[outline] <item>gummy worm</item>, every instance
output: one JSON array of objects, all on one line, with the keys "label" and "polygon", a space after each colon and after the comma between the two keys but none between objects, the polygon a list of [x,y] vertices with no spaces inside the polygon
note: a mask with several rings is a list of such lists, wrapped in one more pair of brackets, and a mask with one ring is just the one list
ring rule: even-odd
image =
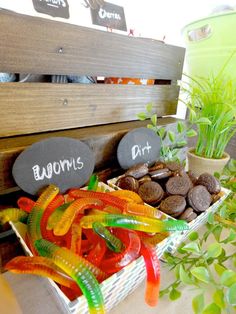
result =
[{"label": "gummy worm", "polygon": [[153,307],[157,305],[158,301],[160,285],[160,263],[154,247],[149,246],[143,243],[142,242],[141,249],[141,255],[143,256],[146,268],[147,276],[146,283],[145,300],[148,305]]},{"label": "gummy worm", "polygon": [[41,219],[44,211],[51,202],[59,192],[59,188],[54,185],[49,185],[42,193],[36,202],[32,210],[29,215],[28,220],[28,229],[29,239],[31,243],[31,248],[34,248],[34,244],[35,240],[42,238],[40,226]]},{"label": "gummy worm", "polygon": [[52,230],[61,218],[63,213],[65,210],[70,204],[71,203],[66,203],[62,205],[55,209],[53,213],[49,216],[46,227],[46,230]]},{"label": "gummy worm", "polygon": [[21,197],[17,200],[17,204],[20,209],[24,210],[24,211],[29,213],[32,209],[35,203],[34,201],[27,197]]},{"label": "gummy worm", "polygon": [[99,284],[94,276],[87,266],[88,262],[81,257],[74,254],[67,249],[59,247],[52,243],[44,239],[40,239],[35,242],[35,245],[40,254],[41,255],[52,258],[52,259],[57,266],[64,270],[64,272],[73,278],[81,289],[87,300],[90,314],[105,314],[104,303],[103,297],[100,288]]},{"label": "gummy worm", "polygon": [[143,204],[143,201],[141,197],[136,193],[132,191],[128,190],[117,190],[108,192],[111,196],[112,195],[116,196],[122,199],[124,198],[125,199],[129,199],[138,204]]},{"label": "gummy worm", "polygon": [[115,236],[119,238],[124,244],[125,249],[121,253],[117,254],[113,253],[113,255],[112,256],[108,258],[104,258],[100,266],[106,273],[111,274],[121,270],[121,269],[129,264],[136,259],[139,255],[141,246],[141,242],[139,237],[135,231],[116,228],[114,231]]},{"label": "gummy worm", "polygon": [[103,240],[99,239],[94,246],[89,252],[86,258],[88,261],[92,262],[95,266],[99,267],[102,262],[104,256],[106,252],[107,247],[106,246],[105,242]]},{"label": "gummy worm", "polygon": [[153,235],[149,236],[146,234],[141,234],[141,235],[139,234],[140,237],[143,242],[153,246],[155,246],[169,236],[169,233],[167,232],[163,232],[161,233],[157,233]]},{"label": "gummy worm", "polygon": [[71,226],[76,216],[76,214],[79,214],[84,213],[84,210],[93,207],[102,209],[101,208],[103,207],[103,203],[100,200],[91,198],[80,198],[82,199],[78,199],[70,204],[64,212],[61,218],[54,228],[53,233],[54,231],[54,235],[58,236],[62,236],[66,234]]},{"label": "gummy worm", "polygon": [[77,198],[85,198],[83,197],[90,198],[94,198],[99,199],[105,203],[112,206],[117,207],[123,211],[125,207],[128,203],[127,201],[120,198],[114,196],[109,193],[99,192],[90,191],[78,189],[72,189],[68,192],[70,196]]},{"label": "gummy worm", "polygon": [[139,204],[131,203],[129,203],[126,208],[124,212],[132,215],[144,216],[154,218],[160,218],[160,212],[155,208],[151,206]]},{"label": "gummy worm", "polygon": [[162,221],[154,218],[150,218],[141,216],[137,216],[119,215],[109,214],[107,215],[93,215],[85,216],[81,219],[80,223],[83,228],[92,228],[92,224],[96,221],[100,222],[105,226],[126,228],[130,229],[147,232],[149,233],[152,232],[187,230],[189,227],[186,221],[178,220],[179,221],[173,220],[168,220]]},{"label": "gummy worm", "polygon": [[42,237],[49,240],[47,236],[47,227],[46,229],[48,219],[50,216],[54,211],[57,208],[64,204],[64,199],[63,195],[59,194],[60,195],[56,195],[54,199],[52,201],[47,207],[44,211],[41,220],[40,225],[41,229]]},{"label": "gummy worm", "polygon": [[106,241],[106,244],[109,249],[114,252],[119,253],[123,250],[124,250],[124,246],[121,240],[115,236],[105,227],[99,222],[97,221],[95,221],[92,225],[93,230],[101,237]]},{"label": "gummy worm", "polygon": [[60,284],[76,291],[77,294],[80,294],[81,292],[79,288],[75,282],[69,277],[62,273],[60,269],[53,263],[51,259],[45,257],[39,256],[28,257],[24,256],[19,256],[14,258],[5,265],[5,269],[15,273],[19,273],[39,275],[45,277],[47,277]]},{"label": "gummy worm", "polygon": [[26,222],[28,217],[28,213],[20,209],[16,208],[7,208],[1,211],[0,212],[0,223],[3,224],[4,224],[10,221],[17,222],[19,221],[24,223],[25,222]]}]

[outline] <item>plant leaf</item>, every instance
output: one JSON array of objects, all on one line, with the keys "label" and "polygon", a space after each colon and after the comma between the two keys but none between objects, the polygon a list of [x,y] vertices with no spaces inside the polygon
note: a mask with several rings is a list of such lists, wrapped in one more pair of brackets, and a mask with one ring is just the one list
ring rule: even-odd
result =
[{"label": "plant leaf", "polygon": [[212,257],[210,258],[215,258],[219,256],[221,254],[222,250],[222,248],[220,244],[218,243],[214,243],[210,245],[207,250],[207,258]]},{"label": "plant leaf", "polygon": [[182,265],[180,265],[179,272],[179,277],[180,279],[183,283],[188,285],[189,283],[190,285],[194,283],[194,281],[192,280],[184,269]]},{"label": "plant leaf", "polygon": [[158,129],[159,136],[160,136],[162,140],[165,136],[166,131],[165,128],[162,127]]},{"label": "plant leaf", "polygon": [[168,131],[168,136],[171,142],[174,143],[175,141],[175,133],[171,131]]},{"label": "plant leaf", "polygon": [[198,124],[204,125],[202,124],[207,125],[211,125],[211,121],[207,118],[205,117],[201,117],[203,118],[199,118],[196,122]]},{"label": "plant leaf", "polygon": [[190,109],[189,110],[189,119],[191,123],[195,123],[197,119],[196,112],[194,110]]},{"label": "plant leaf", "polygon": [[228,290],[226,294],[226,297],[230,305],[231,304],[232,306],[236,306],[236,283],[232,285]]},{"label": "plant leaf", "polygon": [[146,106],[146,110],[149,114],[150,112],[151,114],[153,107],[152,103],[148,103]]},{"label": "plant leaf", "polygon": [[170,300],[174,301],[175,300],[176,300],[181,297],[181,292],[178,290],[174,288],[173,288],[170,293],[169,296]]},{"label": "plant leaf", "polygon": [[183,140],[181,141],[176,142],[176,146],[179,148],[181,148],[187,145],[187,141]]},{"label": "plant leaf", "polygon": [[208,216],[207,222],[210,224],[213,224],[214,222],[214,214],[212,213],[211,212]]},{"label": "plant leaf", "polygon": [[221,314],[221,309],[214,303],[212,303],[207,306],[205,308],[202,313],[203,314]]},{"label": "plant leaf", "polygon": [[196,232],[191,232],[188,236],[189,240],[194,241],[198,239],[198,233]]},{"label": "plant leaf", "polygon": [[146,120],[147,118],[147,116],[145,112],[141,112],[137,114],[137,118],[142,121]]},{"label": "plant leaf", "polygon": [[197,135],[197,132],[193,129],[191,129],[187,131],[186,134],[187,137],[193,137]]},{"label": "plant leaf", "polygon": [[183,122],[179,121],[177,125],[177,129],[178,133],[181,133],[179,134],[183,133],[184,129],[185,131],[185,126]]},{"label": "plant leaf", "polygon": [[156,132],[156,127],[151,124],[149,124],[148,123],[147,128],[151,129]]},{"label": "plant leaf", "polygon": [[236,283],[236,273],[231,270],[225,270],[222,274],[220,280],[221,284],[227,287],[229,287]]},{"label": "plant leaf", "polygon": [[190,271],[194,277],[195,277],[199,280],[206,283],[209,283],[210,279],[210,277],[208,271],[205,267],[199,266],[201,267],[196,267],[190,270]]},{"label": "plant leaf", "polygon": [[198,244],[195,242],[191,243],[186,244],[183,248],[182,246],[182,250],[186,250],[185,251],[199,254],[200,252]]},{"label": "plant leaf", "polygon": [[218,264],[214,264],[214,267],[216,272],[220,277],[226,269],[222,266]]},{"label": "plant leaf", "polygon": [[225,307],[224,292],[221,290],[216,290],[213,295],[213,299],[217,306],[218,306],[222,309],[226,308]]},{"label": "plant leaf", "polygon": [[196,296],[192,299],[192,306],[195,314],[201,314],[204,307],[204,296],[202,293]]},{"label": "plant leaf", "polygon": [[157,124],[157,115],[155,114],[151,116],[151,121],[154,126],[158,125]]},{"label": "plant leaf", "polygon": [[212,232],[215,238],[219,243],[220,239],[220,238],[223,227],[222,225],[216,225],[214,229],[213,228]]}]

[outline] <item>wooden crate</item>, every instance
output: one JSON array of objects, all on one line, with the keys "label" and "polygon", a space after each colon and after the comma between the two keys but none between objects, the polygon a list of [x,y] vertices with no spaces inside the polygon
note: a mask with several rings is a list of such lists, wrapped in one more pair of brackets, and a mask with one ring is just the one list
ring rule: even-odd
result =
[{"label": "wooden crate", "polygon": [[52,136],[66,136],[80,139],[86,142],[95,152],[96,160],[96,169],[103,169],[116,162],[116,147],[122,136],[129,130],[147,124],[137,120],[136,114],[143,110],[147,103],[152,102],[159,119],[158,124],[167,125],[175,123],[175,119],[167,117],[176,113],[179,90],[177,81],[181,78],[184,58],[185,48],[173,46],[155,40],[131,37],[34,17],[26,16],[1,10],[0,15],[1,22],[0,35],[0,72],[25,73],[36,75],[84,75],[108,77],[131,77],[155,79],[157,84],[150,86],[98,84],[60,84],[47,82],[9,83],[0,83],[0,104],[1,108],[0,123],[0,194],[16,186],[11,175],[12,164],[20,152],[29,145],[39,140]]}]

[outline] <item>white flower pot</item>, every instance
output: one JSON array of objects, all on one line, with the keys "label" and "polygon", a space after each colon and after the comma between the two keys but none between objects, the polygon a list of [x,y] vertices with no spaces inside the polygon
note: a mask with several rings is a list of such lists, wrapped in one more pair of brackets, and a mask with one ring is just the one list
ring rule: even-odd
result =
[{"label": "white flower pot", "polygon": [[229,154],[225,152],[222,158],[221,159],[207,158],[199,156],[194,154],[195,148],[189,148],[188,153],[187,151],[188,163],[188,169],[190,170],[197,176],[205,172],[207,172],[213,175],[216,171],[217,172],[221,173],[224,167],[228,162],[230,158]]}]

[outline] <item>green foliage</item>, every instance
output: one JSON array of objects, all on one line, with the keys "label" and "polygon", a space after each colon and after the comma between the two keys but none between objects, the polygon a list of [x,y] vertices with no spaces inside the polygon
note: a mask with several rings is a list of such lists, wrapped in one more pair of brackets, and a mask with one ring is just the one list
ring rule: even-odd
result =
[{"label": "green foliage", "polygon": [[[192,232],[188,237],[190,242],[187,243],[183,242],[178,248],[175,255],[165,251],[164,258],[169,268],[174,270],[175,280],[167,287],[161,291],[160,296],[168,295],[171,300],[176,300],[182,285],[186,285],[193,288],[196,292],[196,296],[192,299],[192,307],[195,314],[203,314],[232,313],[235,311],[236,301],[236,255],[235,251],[236,243],[236,196],[233,192],[222,204],[216,214],[211,214],[208,218],[207,229],[201,237],[196,231]],[[227,174],[229,178],[225,181],[227,186],[230,181],[235,178],[236,162],[232,160],[221,176]],[[204,296],[207,291],[209,294],[209,287],[212,287],[212,298],[209,304],[205,304]],[[227,250],[229,245],[231,249]]]},{"label": "green foliage", "polygon": [[179,121],[177,124],[175,132],[171,130],[167,130],[163,127],[157,125],[157,116],[153,110],[153,106],[151,103],[147,104],[145,110],[147,111],[137,114],[138,119],[142,121],[145,120],[149,120],[149,123],[147,124],[147,128],[151,129],[159,136],[161,143],[160,159],[163,161],[179,161],[179,155],[180,149],[187,145],[186,137],[192,137],[196,135],[196,131],[190,127],[186,126],[183,122]]},{"label": "green foliage", "polygon": [[224,74],[224,70],[235,53],[234,52],[217,75],[211,75],[208,77],[197,77],[193,78],[186,75],[188,82],[182,82],[182,89],[186,100],[180,100],[190,109],[190,114],[189,118],[190,122],[197,125],[198,129],[198,138],[195,150],[197,155],[209,158],[222,158],[226,146],[236,131],[236,91],[235,82]]}]

